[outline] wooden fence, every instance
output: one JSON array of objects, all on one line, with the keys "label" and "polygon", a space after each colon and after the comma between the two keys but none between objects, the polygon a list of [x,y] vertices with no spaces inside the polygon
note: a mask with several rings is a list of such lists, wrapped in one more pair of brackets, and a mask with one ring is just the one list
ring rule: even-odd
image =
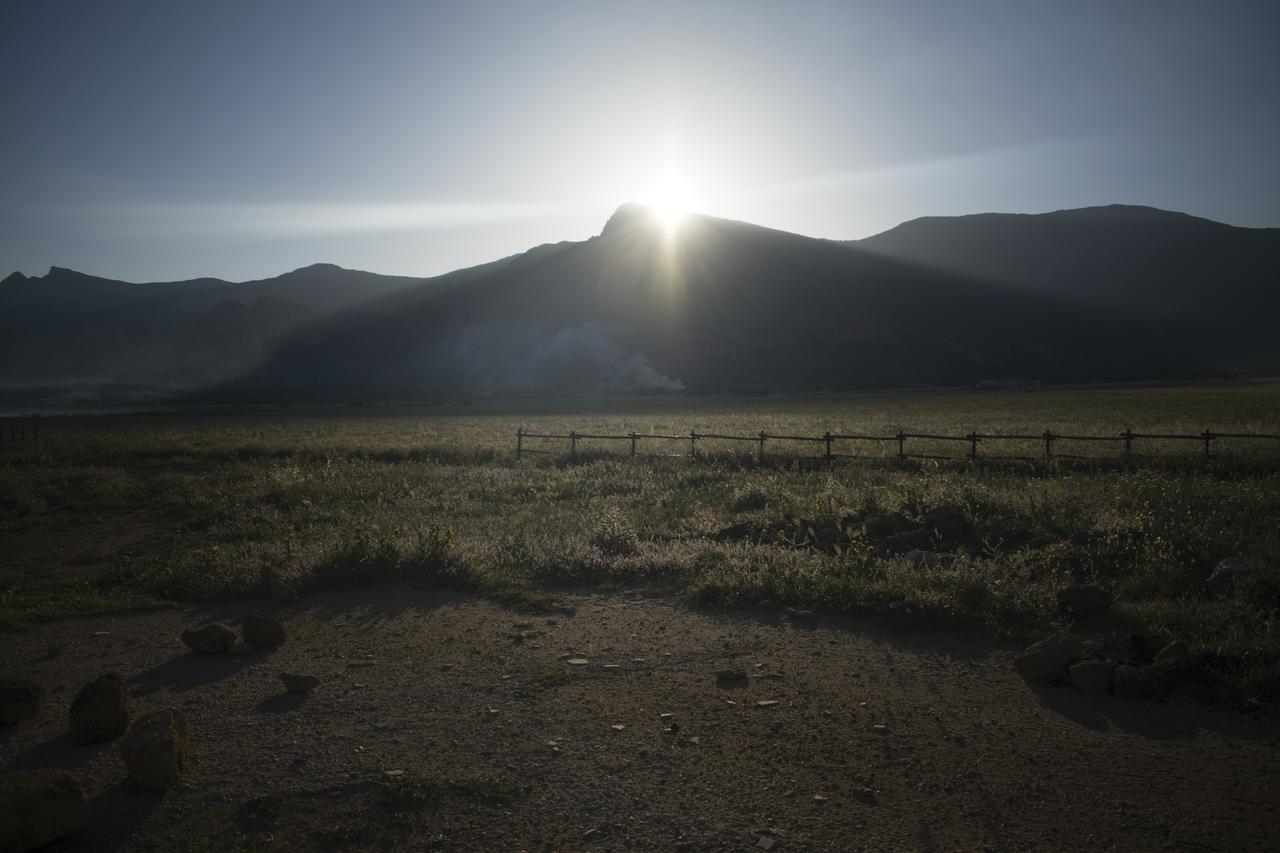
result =
[{"label": "wooden fence", "polygon": [[[1047,430],[1040,434],[985,434],[947,435],[899,431],[891,435],[847,434],[826,433],[821,436],[770,434],[762,431],[755,435],[746,436],[691,432],[686,435],[629,433],[620,435],[571,432],[562,434],[529,432],[521,428],[516,431],[516,455],[518,459],[528,453],[555,453],[552,449],[524,446],[527,439],[542,441],[568,441],[569,456],[577,456],[580,441],[623,441],[629,443],[629,456],[637,456],[640,442],[688,442],[688,457],[697,457],[699,440],[712,440],[754,443],[759,460],[765,461],[768,441],[804,442],[822,444],[822,459],[829,461],[853,455],[835,453],[836,443],[863,442],[896,444],[897,459],[920,458],[958,458],[924,453],[908,453],[907,442],[912,439],[967,444],[963,458],[976,461],[979,457],[979,445],[998,442],[1034,442],[1043,448],[1043,458],[1076,458],[1059,450],[1066,443],[1114,443],[1124,458],[1135,455],[1134,443],[1143,440],[1198,442],[1204,461],[1217,459],[1214,443],[1221,440],[1280,440],[1280,434],[1250,433],[1220,433],[1206,430],[1199,434],[1139,433],[1129,430],[1111,435],[1058,434]],[[1002,456],[993,458],[1026,458]]]},{"label": "wooden fence", "polygon": [[7,425],[0,423],[0,449],[39,448],[40,435],[37,427],[24,425]]}]

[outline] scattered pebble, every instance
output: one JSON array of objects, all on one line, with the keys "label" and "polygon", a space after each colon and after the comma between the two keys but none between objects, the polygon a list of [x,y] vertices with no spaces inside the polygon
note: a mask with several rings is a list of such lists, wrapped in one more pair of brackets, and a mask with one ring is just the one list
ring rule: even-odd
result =
[{"label": "scattered pebble", "polygon": [[760,700],[755,703],[757,707],[769,707],[774,706],[780,704],[780,700]]}]

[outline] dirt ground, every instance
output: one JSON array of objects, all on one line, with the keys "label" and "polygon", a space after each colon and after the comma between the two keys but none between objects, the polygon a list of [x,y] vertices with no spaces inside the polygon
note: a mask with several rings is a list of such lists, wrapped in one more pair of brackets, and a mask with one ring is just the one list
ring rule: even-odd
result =
[{"label": "dirt ground", "polygon": [[[1280,733],[1274,718],[1255,717],[1184,692],[1151,702],[1087,695],[1067,687],[1031,690],[1012,672],[1012,649],[936,631],[907,631],[837,619],[793,620],[766,611],[696,613],[662,598],[623,594],[569,598],[573,613],[531,616],[460,596],[407,588],[323,595],[284,608],[262,601],[215,608],[78,618],[0,636],[4,669],[40,679],[51,693],[40,719],[0,733],[0,768],[65,767],[79,775],[91,798],[87,823],[51,849],[102,850],[421,848],[484,850],[667,849],[713,850],[1020,850],[1275,849],[1280,840]],[[162,795],[138,791],[128,782],[115,742],[77,748],[67,734],[67,708],[77,688],[105,670],[128,678],[134,714],[178,704],[189,717],[196,757],[183,785]],[[253,612],[273,614],[286,623],[290,641],[272,654],[202,657],[187,653],[177,637],[183,627]],[[324,683],[309,698],[286,695],[277,676],[281,670],[318,675]],[[746,684],[716,682],[722,668],[748,672]]]}]

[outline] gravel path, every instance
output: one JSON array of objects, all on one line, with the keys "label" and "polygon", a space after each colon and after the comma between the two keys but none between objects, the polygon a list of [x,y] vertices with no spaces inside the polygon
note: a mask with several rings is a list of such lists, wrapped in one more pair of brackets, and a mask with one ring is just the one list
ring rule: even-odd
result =
[{"label": "gravel path", "polygon": [[[1029,689],[1012,672],[1010,650],[940,632],[889,630],[842,620],[792,621],[758,614],[695,613],[667,600],[622,595],[577,597],[572,615],[528,616],[482,601],[418,590],[383,589],[315,597],[286,609],[255,601],[213,610],[165,611],[68,620],[1,637],[5,669],[38,678],[52,693],[40,719],[0,733],[0,767],[69,767],[91,795],[89,820],[60,846],[68,850],[184,850],[431,847],[482,850],[619,849],[1018,850],[1273,849],[1280,835],[1280,752],[1276,724],[1179,694],[1159,701],[1127,701],[1060,688]],[[79,685],[112,669],[129,679],[134,713],[179,704],[189,717],[197,758],[183,786],[162,795],[140,792],[127,783],[115,743],[77,748],[66,734],[66,709]],[[290,641],[270,655],[200,657],[187,654],[177,638],[182,628],[214,618],[230,621],[249,612],[271,613],[286,622]],[[277,676],[281,670],[318,675],[323,685],[310,697],[285,696]],[[717,683],[715,672],[745,670],[745,684]]]}]

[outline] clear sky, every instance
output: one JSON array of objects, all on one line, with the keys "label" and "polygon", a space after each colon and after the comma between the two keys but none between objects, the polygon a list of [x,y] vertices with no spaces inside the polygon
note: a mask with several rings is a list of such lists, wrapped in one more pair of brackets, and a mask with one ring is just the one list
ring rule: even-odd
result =
[{"label": "clear sky", "polygon": [[51,264],[137,281],[212,275],[235,280],[273,275],[320,260],[379,272],[428,275],[504,256],[540,243],[591,236],[621,202],[678,194],[693,209],[822,237],[860,238],[921,215],[1041,211],[1117,202],[1154,205],[1248,226],[1280,226],[1280,2],[1146,0],[963,2],[464,2],[82,2],[5,0],[0,11],[0,268],[42,275]]}]

